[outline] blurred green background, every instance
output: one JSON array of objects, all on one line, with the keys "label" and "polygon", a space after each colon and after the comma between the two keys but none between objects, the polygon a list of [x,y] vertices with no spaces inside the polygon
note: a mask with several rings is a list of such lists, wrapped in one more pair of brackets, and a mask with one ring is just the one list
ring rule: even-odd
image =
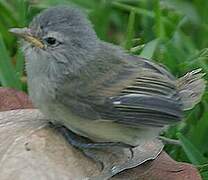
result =
[{"label": "blurred green background", "polygon": [[[167,66],[174,75],[180,76],[191,70],[198,68],[202,68],[204,72],[208,74],[208,0],[111,0],[29,0],[0,0],[0,86],[7,87],[12,87],[20,90],[27,91],[26,76],[24,69],[24,58],[21,52],[18,48],[18,43],[16,38],[7,31],[12,27],[23,27],[27,25],[35,15],[43,9],[56,4],[68,4],[71,6],[76,6],[84,10],[89,16],[99,37],[103,40],[122,46],[132,53],[148,58],[152,59]],[[161,135],[166,137],[178,140],[181,145],[166,145],[165,149],[172,157],[178,161],[188,162],[196,165],[204,179],[208,179],[208,92],[207,90],[201,102],[193,110],[186,112],[183,122],[175,126],[171,127]],[[205,76],[206,80],[208,76]]]}]

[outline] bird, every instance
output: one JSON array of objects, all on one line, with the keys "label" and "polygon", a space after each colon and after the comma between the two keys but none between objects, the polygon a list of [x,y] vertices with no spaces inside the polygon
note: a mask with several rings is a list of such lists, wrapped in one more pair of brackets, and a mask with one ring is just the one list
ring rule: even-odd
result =
[{"label": "bird", "polygon": [[116,146],[123,147],[136,147],[141,145],[150,140],[157,138],[160,132],[169,125],[179,122],[183,119],[183,111],[190,110],[200,101],[205,89],[206,83],[203,77],[202,69],[197,69],[190,72],[179,78],[174,77],[164,65],[156,64],[154,61],[133,55],[116,45],[100,40],[97,36],[92,24],[84,13],[78,9],[66,6],[55,6],[44,10],[34,18],[27,28],[11,28],[10,32],[23,39],[22,46],[26,62],[26,67],[29,95],[35,107],[39,108],[42,113],[49,118],[53,124],[59,126],[65,136],[74,146],[82,148],[95,148]]}]

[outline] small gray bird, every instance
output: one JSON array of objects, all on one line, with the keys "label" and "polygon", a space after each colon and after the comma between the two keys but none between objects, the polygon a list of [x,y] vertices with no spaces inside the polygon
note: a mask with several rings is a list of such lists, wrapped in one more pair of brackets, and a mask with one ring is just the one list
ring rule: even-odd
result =
[{"label": "small gray bird", "polygon": [[77,147],[93,148],[107,146],[135,146],[142,145],[145,141],[155,139],[162,129],[167,125],[177,122],[181,120],[183,111],[193,108],[200,100],[205,88],[205,82],[202,78],[204,74],[199,69],[188,73],[181,78],[177,79],[163,67],[143,58],[138,57],[127,53],[119,47],[99,40],[91,24],[83,14],[79,10],[72,8],[60,6],[46,9],[36,17],[34,19],[28,28],[14,28],[9,31],[24,39],[23,48],[26,60],[26,69],[28,77],[28,82],[29,94],[35,106],[51,119],[52,123],[64,126],[63,131],[70,142]]}]

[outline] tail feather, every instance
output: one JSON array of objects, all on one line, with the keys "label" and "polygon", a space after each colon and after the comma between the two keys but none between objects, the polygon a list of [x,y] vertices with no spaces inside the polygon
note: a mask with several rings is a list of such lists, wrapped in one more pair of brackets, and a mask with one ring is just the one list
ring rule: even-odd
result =
[{"label": "tail feather", "polygon": [[184,76],[178,79],[178,80],[177,84],[180,96],[183,103],[183,110],[187,110],[191,109],[199,102],[200,102],[202,96],[205,90],[206,86],[206,82],[203,78],[203,76],[206,74],[201,72],[202,69],[197,69],[188,73]]}]

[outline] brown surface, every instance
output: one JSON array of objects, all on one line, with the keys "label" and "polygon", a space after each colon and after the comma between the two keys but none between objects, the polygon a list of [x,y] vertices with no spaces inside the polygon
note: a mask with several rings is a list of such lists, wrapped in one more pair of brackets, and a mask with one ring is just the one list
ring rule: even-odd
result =
[{"label": "brown surface", "polygon": [[[45,123],[40,117],[39,121],[36,114],[33,118],[31,113],[27,113],[31,119],[27,121],[21,119],[22,113],[18,113],[15,111],[8,111],[10,112],[0,113],[0,122],[1,126],[0,131],[0,179],[3,180],[26,180],[29,176],[31,180],[36,179],[52,180],[53,179],[64,179],[71,180],[69,179],[77,180],[82,179],[87,174],[96,174],[98,170],[95,168],[95,164],[84,156],[81,153],[65,142],[63,138],[52,129],[45,127],[34,132]],[[154,161],[149,161],[138,167],[121,173],[113,178],[111,179],[118,180],[172,180],[200,180],[201,178],[196,168],[189,164],[177,162],[173,160],[163,151]],[[19,109],[32,107],[31,103],[28,99],[26,94],[24,93],[9,89],[0,88],[0,111],[6,111],[12,109]],[[7,122],[11,119],[11,123]]]},{"label": "brown surface", "polygon": [[139,177],[134,179],[143,180],[200,180],[201,178],[196,168],[194,167],[190,164],[178,162],[175,161],[168,156],[168,154],[163,151],[154,161],[151,161],[143,164],[143,165],[133,169],[127,171],[122,173],[115,178],[112,178],[112,180],[123,180],[128,179],[129,175],[135,177]]},{"label": "brown surface", "polygon": [[26,93],[14,90],[15,89],[7,88],[0,88],[0,111],[4,111],[18,109],[32,108],[32,104],[28,97]]}]

